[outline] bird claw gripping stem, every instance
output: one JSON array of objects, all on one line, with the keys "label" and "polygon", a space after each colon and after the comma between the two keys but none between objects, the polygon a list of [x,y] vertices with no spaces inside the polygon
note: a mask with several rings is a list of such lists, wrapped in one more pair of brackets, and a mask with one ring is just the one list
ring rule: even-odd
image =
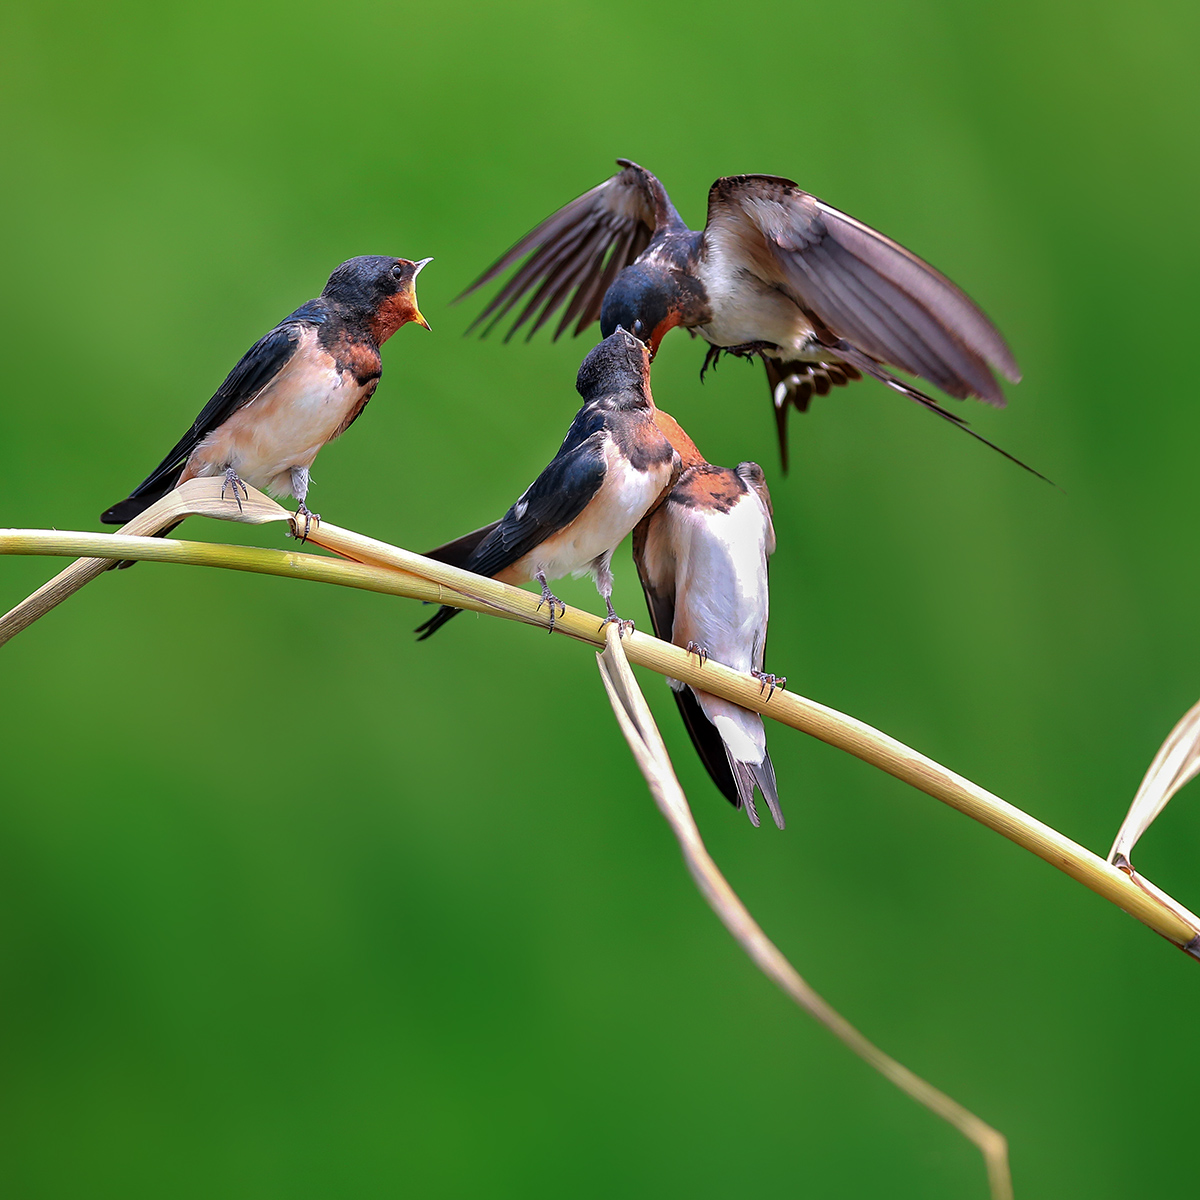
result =
[{"label": "bird claw gripping stem", "polygon": [[623,638],[627,634],[631,634],[636,628],[634,620],[628,619],[622,619],[615,612],[610,599],[605,597],[608,614],[599,627],[599,631],[603,632],[607,625],[615,623],[618,628],[618,635]]},{"label": "bird claw gripping stem", "polygon": [[602,620],[598,630],[603,631],[608,624],[616,624],[618,627],[618,633],[621,638],[635,631],[636,627],[635,621],[631,619],[621,619],[615,612]]},{"label": "bird claw gripping stem", "polygon": [[240,512],[243,512],[242,495],[249,500],[249,492],[246,484],[242,481],[232,467],[225,470],[224,479],[221,489],[221,498],[224,499],[227,490],[231,489]]},{"label": "bird claw gripping stem", "polygon": [[749,673],[760,682],[760,695],[769,688],[768,703],[776,690],[782,690],[785,686],[787,681],[785,676],[780,676],[755,670]]},{"label": "bird claw gripping stem", "polygon": [[543,605],[547,605],[549,613],[549,633],[553,633],[556,621],[555,606],[559,609],[558,616],[565,615],[566,605],[550,590],[545,576],[540,573],[534,578],[540,583],[542,591],[542,599],[536,607],[539,612]]},{"label": "bird claw gripping stem", "polygon": [[[319,526],[321,519],[320,514],[310,512],[304,502],[300,501],[297,511],[292,520],[293,535],[303,544],[308,540],[311,529],[314,525]],[[299,532],[299,519],[303,517],[303,533]]]}]

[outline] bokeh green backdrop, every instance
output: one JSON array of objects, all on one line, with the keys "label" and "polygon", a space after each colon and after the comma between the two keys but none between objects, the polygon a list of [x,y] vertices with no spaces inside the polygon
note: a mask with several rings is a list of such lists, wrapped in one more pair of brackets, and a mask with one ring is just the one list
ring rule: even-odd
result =
[{"label": "bokeh green backdrop", "polygon": [[[778,172],[899,238],[963,283],[1005,330],[1026,373],[1004,414],[968,406],[978,428],[1056,479],[1059,493],[872,383],[825,399],[794,425],[795,469],[780,477],[761,369],[728,361],[700,387],[700,347],[676,333],[655,363],[655,394],[716,462],[761,459],[774,491],[777,533],[769,666],[807,694],[874,722],[1103,853],[1157,744],[1199,691],[1195,356],[1197,15],[1192,4],[886,3],[649,6],[624,3],[83,5],[7,5],[0,22],[2,319],[0,524],[86,529],[150,469],[248,345],[355,253],[436,257],[420,286],[433,334],[406,328],[385,348],[383,384],[363,421],[318,460],[313,506],[337,522],[420,550],[497,516],[552,454],[577,404],[571,382],[590,340],[501,345],[460,336],[476,308],[449,300],[525,228],[632,156],[659,173],[693,223],[717,174]],[[985,1193],[975,1151],[844,1053],[756,974],[699,900],[620,740],[588,650],[472,615],[416,646],[417,605],[372,595],[222,572],[148,566],[102,579],[0,652],[0,1034],[3,1044],[0,1192],[15,1197],[662,1196],[958,1197]],[[711,849],[754,912],[814,984],[879,1043],[1009,1134],[1020,1198],[1193,1195],[1198,965],[1025,852],[864,765],[777,726],[770,736],[789,828],[754,830],[718,797],[694,759],[660,679],[645,680]],[[1141,868],[1185,901],[1200,902],[1196,798],[1186,793],[1139,850]],[[15,602],[61,564],[0,561],[0,608]],[[617,556],[617,607],[645,614],[626,551]],[[597,606],[586,580],[562,588],[568,601]],[[230,529],[195,521],[191,536],[229,538]]]}]

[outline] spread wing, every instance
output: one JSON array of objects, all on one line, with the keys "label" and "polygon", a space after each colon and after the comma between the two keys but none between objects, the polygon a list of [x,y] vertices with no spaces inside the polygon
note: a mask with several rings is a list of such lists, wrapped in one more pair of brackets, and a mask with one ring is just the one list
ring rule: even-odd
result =
[{"label": "spread wing", "polygon": [[646,248],[659,224],[679,221],[661,184],[651,173],[628,160],[620,159],[621,171],[550,216],[520,240],[461,294],[460,300],[521,261],[526,260],[471,325],[470,329],[491,317],[483,331],[484,335],[530,292],[534,292],[506,336],[506,342],[540,310],[527,335],[528,339],[566,302],[566,309],[553,336],[557,339],[577,315],[576,335],[599,317],[605,293],[618,273],[637,259]]},{"label": "spread wing", "polygon": [[155,469],[127,498],[102,514],[101,522],[120,525],[164,495],[174,487],[190,455],[205,438],[239,409],[254,399],[280,372],[296,352],[305,331],[322,322],[324,313],[312,301],[268,333],[246,352],[205,406],[190,428]]},{"label": "spread wing", "polygon": [[771,285],[781,289],[815,320],[818,335],[831,334],[875,359],[929,380],[952,397],[974,396],[1001,407],[1005,398],[989,367],[1015,382],[1020,379],[1019,369],[1001,334],[976,304],[940,272],[897,243],[779,177],[750,175],[717,179],[710,192],[705,242]]}]

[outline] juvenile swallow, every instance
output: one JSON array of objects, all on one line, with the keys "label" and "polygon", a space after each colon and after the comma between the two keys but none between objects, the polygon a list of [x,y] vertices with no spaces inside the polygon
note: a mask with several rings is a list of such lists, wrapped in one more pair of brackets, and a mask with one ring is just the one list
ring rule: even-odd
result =
[{"label": "juvenile swallow", "polygon": [[[580,366],[576,386],[584,401],[554,459],[500,520],[428,553],[428,557],[512,584],[538,581],[553,631],[555,616],[566,608],[548,587],[550,580],[590,572],[609,612],[605,622],[619,621],[612,604],[611,558],[616,548],[672,484],[680,471],[680,458],[655,423],[655,408],[649,385],[649,354],[645,344],[624,330],[615,331],[591,351]],[[425,640],[461,610],[444,605],[417,630]]]},{"label": "juvenile swallow", "polygon": [[555,339],[577,318],[576,335],[599,317],[603,334],[640,322],[653,356],[668,330],[681,325],[710,344],[701,373],[723,353],[764,360],[784,467],[786,471],[788,409],[806,410],[813,395],[870,375],[983,441],[962,419],[889,371],[888,365],[927,379],[953,398],[975,397],[1001,408],[1006,401],[992,370],[1019,382],[1020,370],[1002,336],[980,309],[945,276],[904,247],[778,176],[746,175],[719,178],[710,188],[706,228],[696,232],[686,227],[658,178],[633,162],[619,158],[621,171],[550,216],[516,243],[463,293],[463,297],[524,260],[471,327],[492,316],[484,334],[531,290],[505,341],[530,320],[529,338],[565,304]]},{"label": "juvenile swallow", "polygon": [[343,263],[332,273],[321,294],[293,312],[245,353],[185,434],[151,474],[128,497],[101,514],[102,523],[124,524],[186,480],[198,477],[224,477],[231,499],[239,502],[243,484],[295,499],[307,526],[312,517],[306,506],[310,469],[319,449],[345,431],[361,414],[376,389],[382,370],[380,346],[409,321],[430,328],[417,306],[415,278],[432,259],[417,261],[381,256],[360,256]]},{"label": "juvenile swallow", "polygon": [[[761,467],[746,461],[733,470],[708,464],[691,440],[666,413],[658,412],[658,424],[681,456],[683,471],[664,501],[636,527],[632,549],[656,635],[696,654],[702,665],[710,658],[736,670],[751,673],[772,691],[786,681],[763,672],[768,620],[768,559],[776,547],[770,498]],[[736,808],[745,808],[752,825],[760,825],[754,801],[755,786],[760,790],[779,829],[785,824],[779,803],[774,769],[767,751],[764,724],[761,716],[702,690],[669,680],[684,723],[700,758],[717,787]]]}]

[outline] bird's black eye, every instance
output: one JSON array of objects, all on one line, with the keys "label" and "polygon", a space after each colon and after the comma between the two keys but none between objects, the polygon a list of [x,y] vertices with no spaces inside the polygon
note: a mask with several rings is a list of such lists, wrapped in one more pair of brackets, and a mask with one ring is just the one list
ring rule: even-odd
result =
[{"label": "bird's black eye", "polygon": [[632,331],[635,337],[636,337],[644,341],[645,327],[643,323],[640,319],[636,319],[633,324]]},{"label": "bird's black eye", "polygon": [[394,264],[391,269],[392,278],[398,281],[402,278],[403,274],[402,267],[398,264]]}]

